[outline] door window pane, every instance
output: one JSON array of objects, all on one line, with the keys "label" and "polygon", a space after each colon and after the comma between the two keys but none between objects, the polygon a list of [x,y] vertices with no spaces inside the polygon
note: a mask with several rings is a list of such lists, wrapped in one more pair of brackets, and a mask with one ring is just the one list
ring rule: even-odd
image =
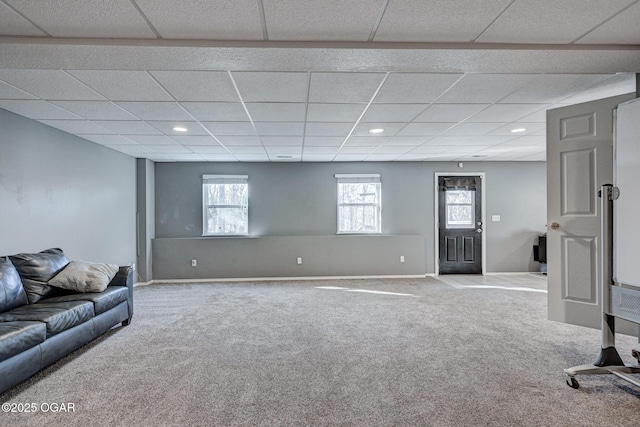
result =
[{"label": "door window pane", "polygon": [[475,228],[475,190],[453,190],[446,192],[446,228]]}]

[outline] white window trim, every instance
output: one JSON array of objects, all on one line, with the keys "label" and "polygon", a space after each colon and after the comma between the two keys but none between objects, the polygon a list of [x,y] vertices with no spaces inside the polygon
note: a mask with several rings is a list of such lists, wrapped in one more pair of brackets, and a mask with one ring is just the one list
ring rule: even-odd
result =
[{"label": "white window trim", "polygon": [[[248,185],[248,175],[216,175],[204,174],[202,177],[202,237],[245,237],[249,235],[248,212],[248,199],[247,202],[247,233],[207,233],[207,209],[211,206],[206,204],[205,205],[206,196],[206,184],[222,183],[223,181],[245,183]],[[245,207],[242,205],[226,205],[220,207],[231,207],[235,206],[240,207]]]},{"label": "white window trim", "polygon": [[377,219],[378,231],[343,231],[339,230],[340,218],[340,206],[345,204],[340,203],[339,195],[340,195],[339,191],[336,192],[337,205],[336,216],[336,227],[337,231],[336,234],[343,235],[369,235],[382,234],[382,203],[381,199],[382,191],[381,174],[335,174],[336,182],[336,190],[338,190],[340,184],[343,183],[376,183],[380,185],[380,188],[378,196],[378,203],[348,204],[351,206],[377,206]]}]

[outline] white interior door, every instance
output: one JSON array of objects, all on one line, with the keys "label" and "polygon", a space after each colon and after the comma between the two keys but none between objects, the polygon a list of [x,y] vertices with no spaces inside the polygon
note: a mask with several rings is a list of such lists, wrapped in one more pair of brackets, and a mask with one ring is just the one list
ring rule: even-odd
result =
[{"label": "white interior door", "polygon": [[548,316],[550,320],[597,328],[601,327],[601,314],[598,285],[600,232],[600,203],[597,193],[601,185],[613,183],[613,110],[619,104],[634,98],[634,93],[547,111],[547,253],[548,275]]}]

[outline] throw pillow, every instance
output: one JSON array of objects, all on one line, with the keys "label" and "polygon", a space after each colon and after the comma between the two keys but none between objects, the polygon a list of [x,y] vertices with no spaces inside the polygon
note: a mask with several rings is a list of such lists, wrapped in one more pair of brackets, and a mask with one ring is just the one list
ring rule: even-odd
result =
[{"label": "throw pillow", "polygon": [[115,276],[119,269],[117,265],[113,264],[95,263],[84,261],[71,261],[65,268],[47,283],[52,286],[83,293],[92,292],[101,292],[105,290],[110,282]]}]

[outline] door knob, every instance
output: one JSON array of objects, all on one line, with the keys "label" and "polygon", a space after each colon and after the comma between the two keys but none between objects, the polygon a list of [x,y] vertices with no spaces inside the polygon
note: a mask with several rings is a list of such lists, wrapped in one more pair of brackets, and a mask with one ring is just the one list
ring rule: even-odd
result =
[{"label": "door knob", "polygon": [[561,227],[560,226],[557,222],[553,222],[550,227],[553,230],[557,230]]},{"label": "door knob", "polygon": [[482,233],[483,231],[483,229],[481,228],[479,228],[475,230],[477,233]]}]

